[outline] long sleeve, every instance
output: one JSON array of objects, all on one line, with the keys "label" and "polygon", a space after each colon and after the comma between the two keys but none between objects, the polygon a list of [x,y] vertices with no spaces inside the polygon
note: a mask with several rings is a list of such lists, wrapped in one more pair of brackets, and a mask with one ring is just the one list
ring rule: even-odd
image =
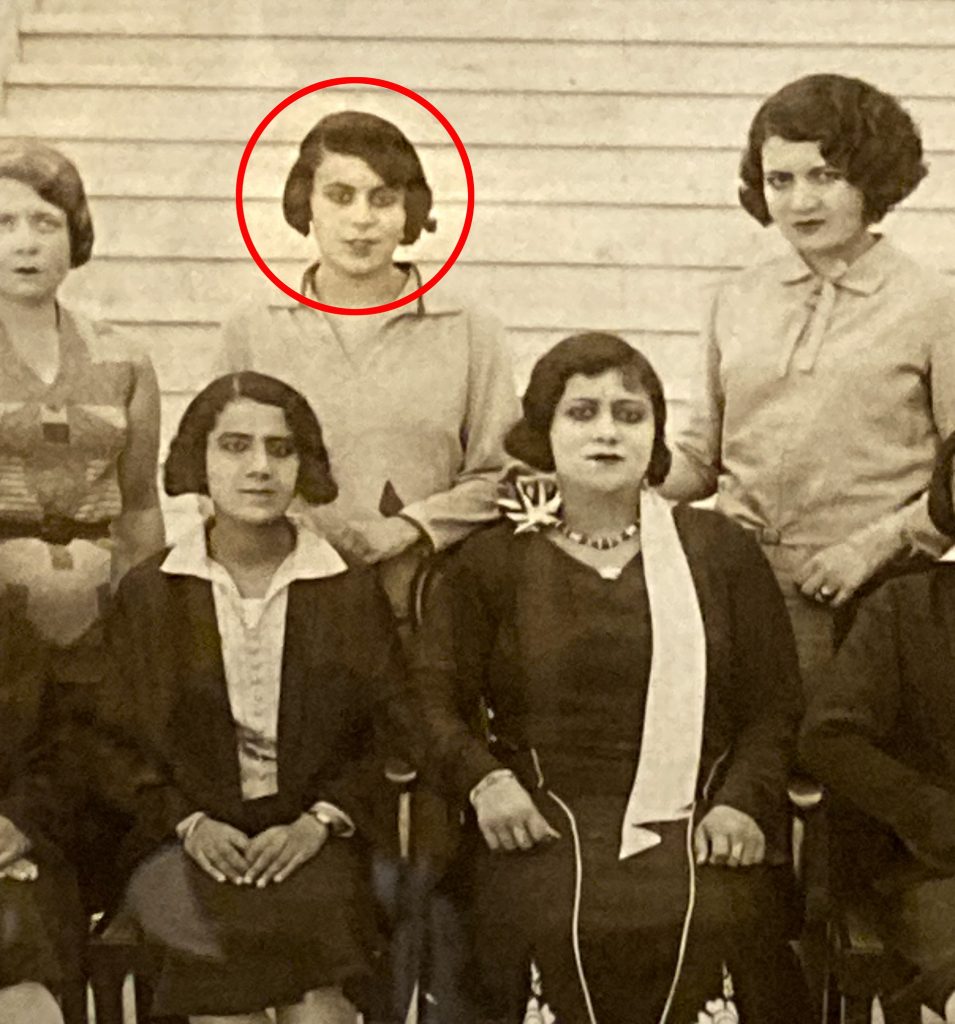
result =
[{"label": "long sleeve", "polygon": [[419,719],[419,741],[414,756],[430,782],[452,799],[464,803],[475,784],[492,771],[504,767],[490,752],[479,730],[481,687],[493,640],[492,615],[482,599],[479,584],[467,565],[468,548],[464,548],[446,561],[431,593],[414,647],[411,676]]},{"label": "long sleeve", "polygon": [[500,323],[493,316],[472,310],[467,312],[470,335],[469,372],[466,419],[461,428],[464,460],[452,487],[405,506],[401,514],[417,523],[427,536],[436,550],[441,550],[462,539],[479,526],[497,519],[496,497],[497,485],[505,464],[504,436],[520,415],[513,370]]},{"label": "long sleeve", "polygon": [[367,689],[366,713],[355,720],[350,730],[346,747],[351,756],[342,761],[337,772],[330,776],[325,773],[306,784],[307,807],[319,802],[331,804],[343,811],[360,830],[366,833],[376,828],[373,809],[374,797],[386,784],[384,780],[385,762],[390,757],[409,758],[411,738],[416,727],[401,644],[388,600],[374,579],[373,573],[366,572],[367,586],[362,587],[359,605],[349,607],[348,620],[351,628],[361,622],[362,664],[359,683]]},{"label": "long sleeve", "polygon": [[796,737],[803,708],[797,658],[790,620],[773,573],[755,542],[740,528],[727,529],[724,557],[735,568],[730,593],[733,720],[739,724],[730,753],[727,771],[714,800],[746,812],[764,827],[786,814],[786,788],[795,757]]},{"label": "long sleeve", "polygon": [[709,306],[701,335],[698,368],[694,376],[689,409],[683,417],[673,417],[681,423],[670,439],[672,465],[667,478],[659,489],[664,496],[675,501],[692,501],[708,497],[715,492],[720,469],[723,413],[723,398],[720,377],[720,350],[718,336],[719,296],[717,292]]},{"label": "long sleeve", "polygon": [[94,760],[91,769],[93,783],[103,800],[134,818],[141,833],[157,842],[175,837],[177,824],[198,809],[174,783],[170,767],[165,764],[154,737],[162,728],[161,723],[153,721],[156,695],[148,692],[155,681],[147,660],[143,631],[151,629],[144,606],[130,600],[131,591],[136,585],[135,573],[124,579],[115,598],[107,626],[106,680],[98,706],[95,733],[91,741]]},{"label": "long sleeve", "polygon": [[[893,829],[913,851],[932,862],[955,863],[955,796],[888,752],[888,742],[898,722],[903,688],[913,684],[902,675],[905,668],[921,670],[901,662],[903,611],[898,605],[896,585],[885,585],[863,603],[853,627],[833,662],[831,676],[816,694],[810,706],[800,737],[800,755],[807,768],[823,783],[853,802],[865,813]],[[926,659],[934,652],[925,650]]]}]

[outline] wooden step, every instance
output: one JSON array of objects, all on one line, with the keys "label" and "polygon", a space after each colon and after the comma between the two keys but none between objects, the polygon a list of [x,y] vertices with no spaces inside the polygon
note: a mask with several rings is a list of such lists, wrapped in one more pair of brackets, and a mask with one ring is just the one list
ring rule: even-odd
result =
[{"label": "wooden step", "polygon": [[[11,69],[6,95],[6,116],[28,130],[41,124],[46,134],[116,139],[161,140],[246,141],[264,117],[286,96],[279,90],[214,88],[195,83],[187,87],[170,71],[167,84],[144,85],[135,69],[18,65]],[[727,147],[741,145],[758,102],[748,98],[504,93],[470,93],[431,91],[427,97],[446,115],[466,144],[608,147]],[[269,125],[268,139],[296,143],[321,115],[344,108],[373,110],[405,127],[414,141],[447,143],[447,132],[426,110],[402,96],[343,87],[314,94],[289,107]],[[922,126],[929,147],[951,151],[955,146],[955,98],[913,100],[908,106]]]},{"label": "wooden step", "polygon": [[949,45],[955,41],[955,7],[945,0],[803,0],[799,3],[758,0],[736,0],[730,5],[710,0],[538,0],[522,5],[505,0],[434,7],[432,0],[405,0],[400,5],[387,0],[355,0],[344,8],[337,0],[283,0],[282,4],[239,0],[198,5],[189,0],[164,0],[161,14],[143,8],[142,0],[42,0],[43,12],[73,16],[78,32],[89,15],[110,19],[117,32],[133,32],[148,19],[172,21],[184,29],[215,35],[266,34],[292,36],[308,34],[346,38],[388,38],[500,40],[541,39],[618,42],[630,40],[798,44],[850,40],[857,43],[890,45]]},{"label": "wooden step", "polygon": [[[74,19],[39,16],[26,19],[22,36],[22,60],[27,63],[133,66],[167,74],[172,68],[218,86],[253,86],[291,91],[316,80],[351,75],[373,76],[433,90],[706,95],[766,96],[787,81],[827,68],[863,77],[894,93],[912,98],[955,94],[951,73],[955,47],[823,46],[766,46],[634,43],[618,45],[546,41],[486,43],[477,59],[472,41],[446,40],[343,39],[209,35],[185,32],[168,20],[150,30],[148,24],[123,33],[110,28],[112,19],[91,18],[77,33]],[[428,60],[421,62],[422,47],[427,45]]]}]

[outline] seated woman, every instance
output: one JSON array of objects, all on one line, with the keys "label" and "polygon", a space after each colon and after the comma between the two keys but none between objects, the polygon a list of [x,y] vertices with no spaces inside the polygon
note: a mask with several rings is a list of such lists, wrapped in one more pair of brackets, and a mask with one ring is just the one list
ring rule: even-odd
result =
[{"label": "seated woman", "polygon": [[[955,706],[952,696],[955,673],[955,564],[943,560],[928,572],[889,581],[862,603],[856,622],[832,664],[826,684],[811,702],[801,737],[800,752],[807,767],[839,797],[844,797],[885,830],[852,854],[866,880],[873,885],[884,911],[885,939],[919,974],[912,992],[948,1021],[955,1021]],[[929,508],[936,528],[955,538],[955,508],[953,502],[954,434],[941,448],[929,495]]]},{"label": "seated woman", "polygon": [[12,615],[8,601],[0,606],[0,859],[0,1019],[6,1024],[54,1024],[63,1020],[57,1000],[66,982],[77,979],[84,928],[74,878],[56,847],[64,837],[72,796],[64,785],[59,758],[58,715],[54,715],[54,699],[41,646],[28,624]]},{"label": "seated woman", "polygon": [[488,1010],[509,1020],[522,1020],[530,962],[536,963],[545,1000],[562,1024],[695,1020],[698,1012],[740,1012],[746,1022],[802,1021],[803,993],[786,942],[788,863],[786,786],[802,704],[791,628],[770,568],[746,533],[718,513],[670,505],[653,490],[666,477],[665,408],[660,380],[644,357],[616,336],[590,332],[565,339],[536,363],[524,401],[524,417],[507,435],[507,451],[536,469],[555,472],[560,495],[540,495],[537,483],[521,486],[507,504],[511,519],[472,537],[448,560],[423,624],[413,672],[425,741],[424,771],[454,800],[471,803],[484,842],[474,854],[474,949]]},{"label": "seated woman", "polygon": [[130,573],[119,588],[109,633],[119,691],[102,711],[104,737],[111,737],[104,763],[109,797],[137,816],[124,856],[134,868],[127,903],[162,956],[153,1012],[205,1021],[265,1022],[271,1007],[282,1024],[353,1022],[376,939],[365,859],[366,798],[380,780],[372,734],[395,706],[403,675],[389,604],[369,570],[350,570],[326,541],[294,524],[286,514],[295,495],[311,505],[331,500],[336,493],[318,421],[302,395],[274,378],[247,371],[214,380],[187,407],[165,466],[166,492],[208,494],[214,512],[211,521]]}]

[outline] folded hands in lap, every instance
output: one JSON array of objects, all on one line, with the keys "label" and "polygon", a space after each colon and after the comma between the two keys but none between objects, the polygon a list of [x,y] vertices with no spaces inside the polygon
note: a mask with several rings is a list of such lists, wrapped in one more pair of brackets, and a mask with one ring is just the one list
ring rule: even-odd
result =
[{"label": "folded hands in lap", "polygon": [[237,885],[253,885],[261,889],[271,883],[280,883],[319,852],[328,837],[328,828],[310,815],[303,814],[292,824],[274,826],[251,838],[235,827],[210,818],[203,818],[184,841],[184,849],[203,871],[218,882],[230,882]]}]

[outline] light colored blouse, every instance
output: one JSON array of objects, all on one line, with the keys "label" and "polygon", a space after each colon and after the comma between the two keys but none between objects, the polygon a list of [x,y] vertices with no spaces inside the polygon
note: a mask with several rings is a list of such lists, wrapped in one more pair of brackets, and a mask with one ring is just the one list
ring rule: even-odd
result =
[{"label": "light colored blouse", "polygon": [[863,256],[828,279],[818,277],[795,252],[736,274],[717,289],[705,329],[703,358],[687,426],[672,437],[673,468],[661,491],[673,499],[694,500],[717,492],[717,507],[760,535],[764,542],[820,548],[853,538],[896,550],[925,550],[938,555],[947,545],[929,521],[925,494],[939,441],[955,428],[955,289],[943,276],[918,264],[880,238]]},{"label": "light colored blouse", "polygon": [[[480,525],[498,518],[495,489],[504,464],[503,436],[520,416],[514,377],[501,326],[493,317],[460,304],[435,288],[411,304],[384,314],[356,317],[329,315],[278,293],[239,308],[225,324],[223,372],[252,369],[286,380],[304,394],[319,417],[339,493],[338,499],[320,511],[354,522],[399,514],[417,523],[437,550],[461,539]],[[416,288],[421,278],[412,266],[404,293]]]},{"label": "light colored blouse", "polygon": [[[263,598],[244,598],[227,570],[209,556],[204,525],[187,533],[170,551],[160,569],[174,575],[190,575],[211,582],[222,649],[222,657],[230,707],[235,724],[242,800],[252,800],[278,794],[278,721],[287,606],[290,585],[297,580],[323,578],[347,571],[347,566],[329,543],[308,530],[298,530],[296,545],[276,571]],[[322,801],[312,810],[325,810],[351,826],[346,814]],[[186,831],[196,816],[191,814],[182,825]]]}]

